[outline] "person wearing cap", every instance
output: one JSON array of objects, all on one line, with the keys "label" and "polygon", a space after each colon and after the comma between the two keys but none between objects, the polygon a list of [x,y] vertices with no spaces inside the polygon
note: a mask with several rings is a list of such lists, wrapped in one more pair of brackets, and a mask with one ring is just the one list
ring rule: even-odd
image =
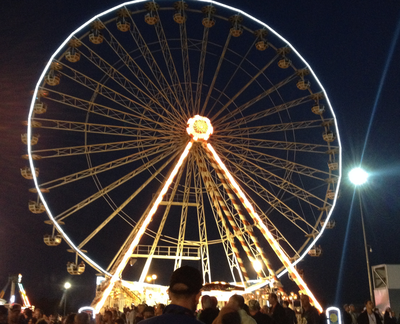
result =
[{"label": "person wearing cap", "polygon": [[228,302],[228,306],[232,308],[239,313],[241,320],[241,324],[257,324],[256,320],[254,319],[249,315],[247,313],[244,309],[244,300],[243,296],[234,294],[236,295],[231,296]]},{"label": "person wearing cap", "polygon": [[264,314],[260,312],[261,308],[259,302],[256,300],[253,299],[249,301],[249,312],[251,316],[257,323],[258,324],[272,324],[272,320],[271,317],[266,314]]},{"label": "person wearing cap", "polygon": [[201,324],[201,322],[197,320],[194,313],[195,311],[201,295],[202,282],[203,282],[200,272],[195,268],[188,266],[183,266],[174,271],[170,279],[170,283],[168,292],[171,304],[166,307],[162,315],[147,319],[141,322],[143,324],[167,323],[182,324]]}]

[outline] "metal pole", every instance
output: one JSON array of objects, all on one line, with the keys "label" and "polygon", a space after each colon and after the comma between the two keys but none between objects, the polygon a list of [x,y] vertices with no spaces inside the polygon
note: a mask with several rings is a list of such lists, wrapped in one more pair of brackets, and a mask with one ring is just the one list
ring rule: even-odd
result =
[{"label": "metal pole", "polygon": [[64,306],[64,318],[66,315],[66,309],[67,295],[67,289],[65,289],[65,293]]},{"label": "metal pole", "polygon": [[369,286],[370,294],[370,299],[374,304],[374,298],[373,294],[371,277],[370,270],[369,258],[366,237],[364,222],[363,213],[362,202],[360,190],[358,190],[359,199],[360,207],[360,211],[362,226],[364,242],[364,244],[366,259],[367,269]]}]

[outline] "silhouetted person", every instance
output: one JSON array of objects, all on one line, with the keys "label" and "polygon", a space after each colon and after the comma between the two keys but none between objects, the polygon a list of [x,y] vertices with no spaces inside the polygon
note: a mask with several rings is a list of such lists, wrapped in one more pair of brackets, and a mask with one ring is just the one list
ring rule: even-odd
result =
[{"label": "silhouetted person", "polygon": [[363,312],[359,315],[357,320],[358,324],[371,324],[369,323],[376,324],[382,324],[381,317],[373,311],[374,307],[374,304],[369,300],[365,302],[365,311]]},{"label": "silhouetted person", "polygon": [[260,311],[261,309],[260,305],[258,301],[253,299],[249,301],[249,311],[250,315],[257,323],[258,324],[272,324],[272,319],[269,315],[265,314]]},{"label": "silhouetted person", "polygon": [[215,319],[219,315],[219,311],[216,307],[215,303],[212,298],[208,295],[204,295],[201,300],[202,306],[202,310],[199,314],[198,319],[205,324],[212,324]]},{"label": "silhouetted person", "polygon": [[174,271],[170,279],[170,284],[168,292],[171,304],[166,307],[163,314],[143,321],[142,324],[170,323],[175,324],[201,324],[201,322],[197,320],[194,314],[201,295],[201,291],[203,279],[199,271],[193,267],[187,266],[183,266]]},{"label": "silhouetted person", "polygon": [[285,324],[286,318],[286,314],[284,309],[282,305],[279,304],[277,296],[275,293],[271,293],[269,297],[269,302],[271,307],[270,310],[270,314],[272,318],[273,322],[273,324]]},{"label": "silhouetted person", "polygon": [[344,304],[343,307],[344,310],[342,315],[343,319],[343,324],[352,324],[352,318],[350,313],[349,312],[350,308],[349,310],[349,306],[348,304]]},{"label": "silhouetted person", "polygon": [[315,307],[310,304],[310,300],[308,295],[301,295],[300,299],[301,301],[302,307],[303,309],[302,318],[305,318],[307,320],[307,324],[319,324],[320,322],[320,316],[318,311]]},{"label": "silhouetted person", "polygon": [[75,321],[74,319],[75,324],[90,324],[90,317],[88,313],[83,312],[75,315]]},{"label": "silhouetted person", "polygon": [[248,314],[244,308],[244,300],[243,296],[239,295],[234,295],[232,296],[231,296],[228,302],[228,306],[230,307],[239,313],[241,320],[241,324],[257,324],[257,322]]},{"label": "silhouetted person", "polygon": [[16,303],[12,304],[11,304],[8,311],[8,324],[24,324],[25,322],[25,318],[23,314],[21,312],[21,305]]},{"label": "silhouetted person", "polygon": [[285,301],[283,301],[282,305],[285,311],[286,323],[289,324],[297,324],[297,318],[295,312],[290,308],[289,307],[289,303],[286,299]]}]

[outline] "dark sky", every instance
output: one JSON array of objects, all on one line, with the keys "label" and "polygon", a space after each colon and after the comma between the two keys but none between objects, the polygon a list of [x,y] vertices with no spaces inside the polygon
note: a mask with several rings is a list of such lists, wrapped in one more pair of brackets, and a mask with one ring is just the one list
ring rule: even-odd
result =
[{"label": "dark sky", "polygon": [[[325,251],[320,258],[307,257],[301,264],[307,282],[317,296],[329,304],[349,302],[361,304],[369,296],[358,200],[352,206],[353,190],[346,177],[350,168],[359,162],[364,151],[363,165],[373,173],[363,193],[367,240],[373,251],[370,255],[370,264],[400,264],[399,217],[400,170],[399,129],[398,125],[400,94],[400,47],[394,36],[400,20],[400,4],[396,1],[304,1],[272,0],[267,2],[254,0],[244,1],[233,0],[229,3],[265,22],[292,43],[313,68],[327,91],[337,118],[343,147],[343,178],[340,197],[332,216],[337,226],[332,230],[326,231],[319,242]],[[42,237],[48,230],[43,223],[45,216],[31,214],[27,208],[30,184],[20,176],[20,168],[26,163],[19,157],[26,152],[19,135],[25,131],[22,122],[27,119],[30,95],[46,62],[62,41],[76,28],[94,15],[120,3],[116,1],[53,1],[44,0],[18,2],[10,1],[2,2],[0,36],[1,47],[0,56],[1,130],[0,235],[0,288],[5,285],[9,273],[22,273],[26,291],[35,305],[46,304],[45,298],[57,301],[61,298],[63,284],[67,279],[72,282],[71,294],[75,295],[71,307],[89,304],[94,293],[95,271],[89,268],[81,277],[70,277],[65,268],[65,263],[72,260],[72,254],[67,253],[65,244],[55,250],[44,245]],[[370,126],[369,139],[363,152],[366,135]]]}]

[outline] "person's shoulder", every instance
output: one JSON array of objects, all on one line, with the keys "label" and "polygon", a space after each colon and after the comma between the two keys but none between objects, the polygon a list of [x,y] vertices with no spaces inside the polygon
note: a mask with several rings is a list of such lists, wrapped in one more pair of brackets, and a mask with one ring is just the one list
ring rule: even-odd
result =
[{"label": "person's shoulder", "polygon": [[202,324],[204,323],[193,317],[177,314],[164,314],[159,316],[158,316],[147,319],[140,322],[142,324],[155,324],[164,323],[169,324],[167,323],[175,324],[179,324],[183,323],[188,324]]},{"label": "person's shoulder", "polygon": [[240,311],[239,309],[239,314],[242,320],[241,323],[248,324],[257,324],[257,321],[251,316],[243,309],[241,309]]}]

